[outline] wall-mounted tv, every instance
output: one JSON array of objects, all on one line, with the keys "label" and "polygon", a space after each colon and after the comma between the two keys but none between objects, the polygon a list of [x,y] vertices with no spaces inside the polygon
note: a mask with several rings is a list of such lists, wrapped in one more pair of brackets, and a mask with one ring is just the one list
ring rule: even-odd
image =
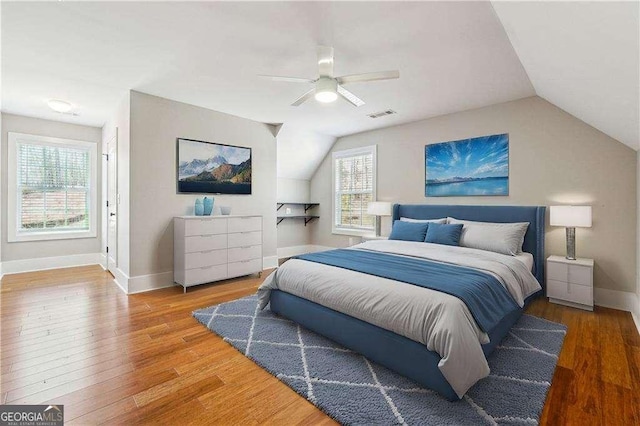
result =
[{"label": "wall-mounted tv", "polygon": [[177,193],[242,194],[251,194],[252,173],[251,148],[227,145],[189,139],[177,138]]}]

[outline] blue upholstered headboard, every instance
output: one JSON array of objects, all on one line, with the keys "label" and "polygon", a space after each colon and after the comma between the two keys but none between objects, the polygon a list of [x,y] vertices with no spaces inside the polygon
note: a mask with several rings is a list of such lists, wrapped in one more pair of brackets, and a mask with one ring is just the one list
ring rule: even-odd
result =
[{"label": "blue upholstered headboard", "polygon": [[543,288],[545,288],[545,265],[544,252],[545,230],[545,206],[483,206],[461,205],[421,205],[395,204],[393,210],[393,221],[397,220],[401,217],[417,219],[434,219],[446,217],[452,217],[462,220],[467,220],[504,223],[511,222],[529,222],[530,224],[526,233],[523,246],[523,251],[530,253],[534,256],[534,274]]}]

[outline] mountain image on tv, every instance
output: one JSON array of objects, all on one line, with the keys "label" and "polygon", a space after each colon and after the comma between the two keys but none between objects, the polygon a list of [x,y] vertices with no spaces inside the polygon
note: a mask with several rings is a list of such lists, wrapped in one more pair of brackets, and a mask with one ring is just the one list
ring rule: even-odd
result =
[{"label": "mountain image on tv", "polygon": [[251,194],[252,171],[251,152],[250,148],[232,146],[185,139],[178,139],[178,150],[177,185],[179,193],[204,193],[227,194]]}]

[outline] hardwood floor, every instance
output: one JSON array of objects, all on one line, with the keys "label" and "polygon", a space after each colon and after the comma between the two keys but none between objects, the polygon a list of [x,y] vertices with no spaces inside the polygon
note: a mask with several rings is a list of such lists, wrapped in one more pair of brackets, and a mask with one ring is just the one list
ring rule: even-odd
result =
[{"label": "hardwood floor", "polygon": [[[3,278],[0,296],[1,321],[0,392],[2,403],[26,404],[55,403],[65,405],[65,419],[68,424],[126,424],[141,423],[178,424],[329,424],[334,422],[308,402],[195,321],[190,314],[195,309],[253,294],[262,279],[253,277],[193,288],[185,296],[179,287],[128,296],[122,294],[109,275],[96,265],[7,276]],[[629,313],[601,308],[592,313],[551,304],[539,299],[527,309],[531,314],[567,324],[569,328],[541,420],[544,425],[579,424],[640,425],[640,338]]]}]

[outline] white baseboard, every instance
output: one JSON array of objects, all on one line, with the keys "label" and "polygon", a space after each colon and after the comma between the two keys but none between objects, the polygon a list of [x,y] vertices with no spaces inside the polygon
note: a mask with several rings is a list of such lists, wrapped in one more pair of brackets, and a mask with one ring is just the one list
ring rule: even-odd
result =
[{"label": "white baseboard", "polygon": [[3,275],[44,270],[73,267],[97,264],[103,265],[104,261],[102,253],[88,253],[83,254],[63,256],[7,261],[1,263],[0,267]]},{"label": "white baseboard", "polygon": [[632,312],[636,310],[638,301],[636,293],[594,287],[594,303],[599,306]]},{"label": "white baseboard", "polygon": [[627,311],[631,313],[634,321],[639,333],[640,333],[640,299],[636,293],[606,289],[595,287],[594,290],[594,303],[599,306]]},{"label": "white baseboard", "polygon": [[277,268],[278,266],[278,256],[268,256],[263,258],[263,270]]},{"label": "white baseboard", "polygon": [[278,259],[288,258],[294,256],[314,252],[328,250],[332,249],[332,247],[329,247],[317,245],[302,245],[298,246],[293,246],[278,248],[277,251],[277,255]]},{"label": "white baseboard", "polygon": [[129,278],[122,270],[118,268],[114,268],[114,269],[109,271],[114,277],[114,281],[119,288],[126,294],[128,294],[128,286]]},{"label": "white baseboard", "polygon": [[128,280],[128,294],[134,294],[175,286],[173,270],[167,272],[131,277]]},{"label": "white baseboard", "polygon": [[[640,313],[636,312],[632,312],[632,316],[638,331],[640,334]],[[639,310],[640,312],[640,309],[638,309]]]}]

